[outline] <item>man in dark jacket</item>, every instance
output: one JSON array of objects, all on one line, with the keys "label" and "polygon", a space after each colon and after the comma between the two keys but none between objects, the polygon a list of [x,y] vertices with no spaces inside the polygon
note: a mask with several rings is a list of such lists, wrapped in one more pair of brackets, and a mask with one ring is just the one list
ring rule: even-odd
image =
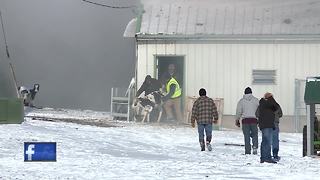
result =
[{"label": "man in dark jacket", "polygon": [[265,163],[263,162],[271,163],[275,163],[277,162],[273,160],[271,156],[271,147],[273,131],[275,128],[275,113],[277,110],[277,105],[274,99],[273,98],[271,93],[266,93],[263,99],[262,97],[259,102],[259,106],[257,110],[256,115],[258,118],[259,127],[262,133],[262,140],[260,148],[261,148],[261,152],[260,163]]},{"label": "man in dark jacket", "polygon": [[[154,98],[154,100],[153,101],[146,97],[148,95],[152,93],[160,90],[161,86],[161,85],[160,81],[154,78],[153,78],[149,75],[147,75],[144,82],[143,83],[139,89],[136,94],[136,98],[134,101],[134,105],[135,107],[138,103],[138,102],[144,107],[146,107],[148,105],[152,107],[153,108],[151,112],[150,113],[150,121],[155,121],[158,117],[161,110],[161,106],[156,106],[161,104],[161,96],[159,93],[155,93],[150,96]],[[138,98],[144,91],[145,98]]]},{"label": "man in dark jacket", "polygon": [[145,92],[145,96],[153,92],[157,91],[161,88],[161,84],[160,81],[154,78],[150,78],[152,77],[149,75],[147,75],[144,82],[143,83],[139,89],[136,94],[136,97],[139,97],[142,92]]},{"label": "man in dark jacket", "polygon": [[201,150],[201,151],[205,151],[204,130],[206,134],[206,141],[207,149],[211,152],[212,148],[210,143],[212,138],[212,123],[217,123],[218,119],[218,115],[217,108],[213,100],[213,99],[210,98],[206,96],[206,90],[202,88],[202,89],[199,90],[199,93],[200,97],[195,101],[193,105],[192,112],[191,121],[192,127],[195,127],[195,120],[197,123],[198,127],[199,139]]},{"label": "man in dark jacket", "polygon": [[[275,112],[275,129],[273,130],[272,143],[272,152],[273,158],[275,161],[279,161],[280,159],[279,155],[278,157],[279,147],[279,125],[280,119],[282,116],[283,115],[282,110],[279,104],[274,100],[277,106],[277,110]],[[273,96],[272,97],[271,95],[272,99],[274,99]]]}]

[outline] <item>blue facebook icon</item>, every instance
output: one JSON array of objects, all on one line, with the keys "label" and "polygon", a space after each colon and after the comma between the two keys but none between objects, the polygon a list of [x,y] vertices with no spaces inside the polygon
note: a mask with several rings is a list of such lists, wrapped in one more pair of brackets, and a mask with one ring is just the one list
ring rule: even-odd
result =
[{"label": "blue facebook icon", "polygon": [[25,142],[24,145],[24,161],[56,161],[56,143],[54,142]]}]

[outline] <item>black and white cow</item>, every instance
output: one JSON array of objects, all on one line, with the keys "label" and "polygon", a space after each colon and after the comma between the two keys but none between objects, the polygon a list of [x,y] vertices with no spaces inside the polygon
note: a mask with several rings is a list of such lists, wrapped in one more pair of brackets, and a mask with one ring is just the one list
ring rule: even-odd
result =
[{"label": "black and white cow", "polygon": [[[134,111],[134,117],[135,121],[138,121],[138,119],[141,119],[141,122],[146,122],[144,121],[150,122],[150,113],[151,115],[153,111],[155,115],[156,114],[157,114],[157,117],[156,116],[152,116],[152,118],[157,118],[157,123],[158,121],[159,123],[162,115],[162,102],[161,97],[162,99],[163,95],[160,91],[155,91],[143,97],[141,97],[137,98],[135,102],[133,103],[132,107]],[[159,111],[159,113],[155,113],[157,112],[155,111]]]},{"label": "black and white cow", "polygon": [[33,99],[34,100],[36,95],[39,91],[39,86],[40,88],[39,84],[34,84],[33,88],[28,88],[24,86],[22,86],[18,87],[18,89],[20,96],[23,100],[24,106],[27,106],[34,107],[33,103]]}]

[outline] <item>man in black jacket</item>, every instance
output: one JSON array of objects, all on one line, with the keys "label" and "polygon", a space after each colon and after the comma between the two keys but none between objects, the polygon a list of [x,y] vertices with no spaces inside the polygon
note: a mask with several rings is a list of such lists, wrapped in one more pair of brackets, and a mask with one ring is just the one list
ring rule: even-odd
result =
[{"label": "man in black jacket", "polygon": [[[152,93],[159,91],[161,87],[161,85],[160,81],[154,78],[153,78],[149,75],[147,75],[144,82],[143,83],[139,89],[136,94],[136,98],[133,103],[135,107],[138,103],[138,102],[144,107],[146,107],[148,105],[152,107],[150,114],[150,121],[155,121],[158,117],[161,110],[161,106],[157,106],[161,104],[161,93]],[[152,100],[145,96],[149,95],[150,93],[154,99]],[[144,91],[145,98],[138,98]]]},{"label": "man in black jacket", "polygon": [[263,98],[261,98],[259,102],[259,106],[256,112],[256,115],[258,118],[259,127],[262,133],[261,152],[260,162],[263,163],[265,162],[270,163],[275,163],[277,162],[273,160],[271,156],[271,147],[273,131],[275,128],[275,113],[278,109],[276,101],[273,98],[271,93],[266,93]]},{"label": "man in black jacket", "polygon": [[154,78],[153,78],[149,75],[147,75],[144,82],[143,83],[139,89],[136,94],[136,97],[139,97],[142,92],[145,92],[145,96],[153,92],[157,91],[161,88],[161,84],[160,81]]},{"label": "man in black jacket", "polygon": [[[273,158],[275,161],[279,161],[280,159],[279,155],[278,157],[279,147],[279,130],[280,132],[279,125],[280,119],[282,116],[283,115],[282,110],[280,105],[275,101],[277,106],[277,110],[275,112],[275,129],[273,130],[272,143],[272,152]],[[272,98],[274,99],[273,96]]]}]

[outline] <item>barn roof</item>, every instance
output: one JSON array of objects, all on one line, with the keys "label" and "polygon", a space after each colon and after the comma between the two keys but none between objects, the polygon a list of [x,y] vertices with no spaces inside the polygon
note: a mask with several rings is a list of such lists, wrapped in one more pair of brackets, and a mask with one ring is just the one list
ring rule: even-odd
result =
[{"label": "barn roof", "polygon": [[142,0],[144,10],[142,16],[137,21],[136,36],[141,37],[153,36],[160,37],[180,37],[233,36],[262,36],[293,35],[320,35],[320,1],[318,0],[225,0]]}]

